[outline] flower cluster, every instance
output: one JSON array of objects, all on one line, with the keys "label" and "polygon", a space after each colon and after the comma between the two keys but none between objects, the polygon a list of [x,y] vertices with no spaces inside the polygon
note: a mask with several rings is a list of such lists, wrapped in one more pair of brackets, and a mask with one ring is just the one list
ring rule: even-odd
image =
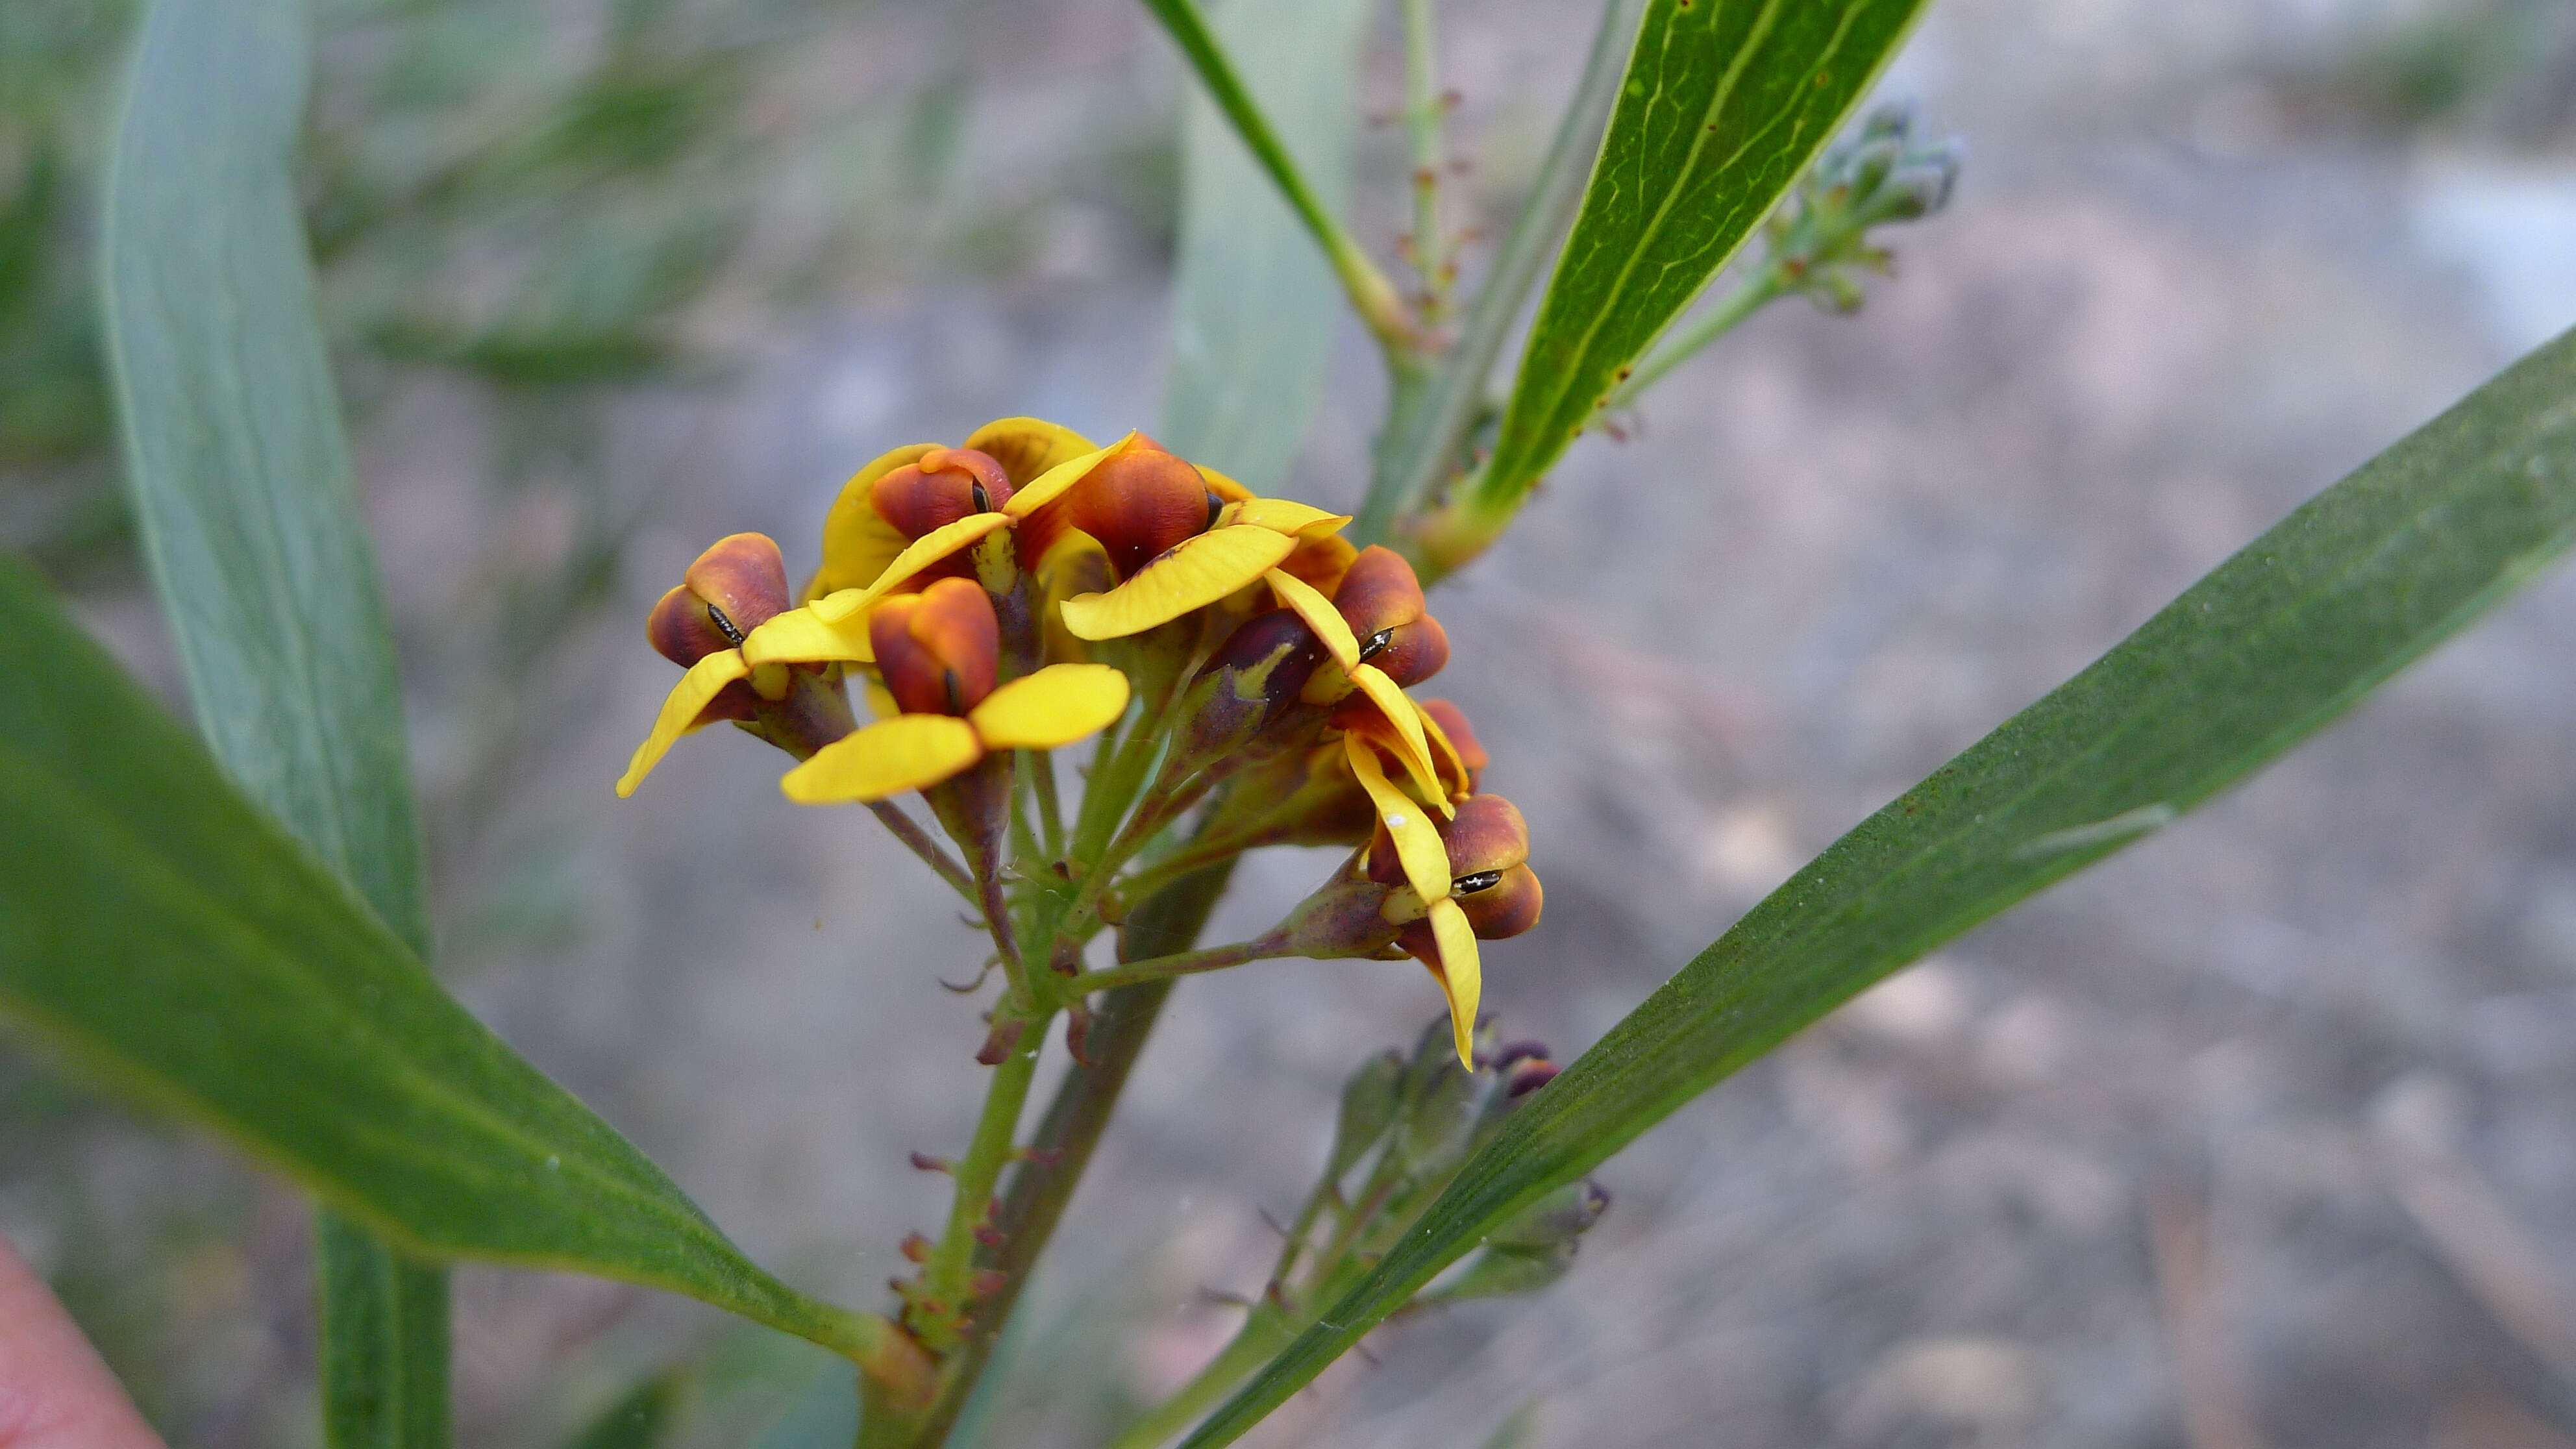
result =
[{"label": "flower cluster", "polygon": [[[915,445],[884,454],[848,480],[824,522],[821,568],[795,593],[775,542],[741,533],[709,547],[651,613],[653,646],[686,670],[616,788],[630,795],[681,735],[726,720],[795,756],[781,788],[800,804],[868,803],[980,910],[1013,988],[996,1015],[994,1053],[1011,1051],[1014,1031],[1062,1007],[1080,1024],[1085,997],[1153,980],[1278,956],[1417,958],[1443,988],[1457,1057],[1471,1057],[1481,979],[1478,945],[1534,926],[1543,901],[1520,812],[1479,787],[1486,756],[1456,708],[1407,694],[1446,665],[1450,643],[1403,556],[1341,538],[1348,517],[1250,491],[1134,432],[1103,448],[1058,425],[1017,417],[981,427],[959,446]],[[1347,864],[1271,933],[1234,945],[1084,970],[1084,945],[1157,889],[1249,849],[1276,842],[1352,846]],[[1076,809],[1058,797],[1050,751],[1099,737]],[[962,866],[892,803],[917,791],[958,850]],[[872,721],[861,725],[848,700],[856,679]]]}]

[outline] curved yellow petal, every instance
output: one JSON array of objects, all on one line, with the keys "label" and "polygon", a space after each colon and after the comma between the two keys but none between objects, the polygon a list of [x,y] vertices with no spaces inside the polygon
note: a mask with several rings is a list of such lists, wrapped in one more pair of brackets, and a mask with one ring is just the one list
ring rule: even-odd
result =
[{"label": "curved yellow petal", "polygon": [[1373,748],[1355,736],[1345,735],[1345,758],[1393,840],[1408,883],[1425,903],[1443,900],[1451,893],[1452,877],[1447,852],[1428,813],[1394,785],[1379,766]]},{"label": "curved yellow petal", "polygon": [[1446,996],[1452,1020],[1455,1045],[1462,1065],[1473,1071],[1472,1042],[1481,996],[1481,963],[1477,938],[1462,908],[1454,900],[1442,900],[1432,903],[1428,917],[1433,930],[1440,964],[1432,970]]},{"label": "curved yellow petal", "polygon": [[804,805],[878,801],[935,785],[973,766],[986,752],[973,727],[964,720],[946,715],[903,714],[868,725],[822,749],[782,777],[781,788],[788,798]]},{"label": "curved yellow petal", "polygon": [[970,515],[935,530],[910,544],[866,587],[839,590],[806,606],[826,624],[838,624],[858,615],[898,585],[936,563],[967,548],[1012,522],[1010,515],[995,511]]},{"label": "curved yellow petal", "polygon": [[1059,497],[1104,461],[1136,445],[1140,435],[1132,431],[1113,444],[1074,456],[1050,468],[1025,487],[1015,491],[1003,507],[1015,519],[1022,519]]},{"label": "curved yellow petal", "polygon": [[1080,639],[1099,640],[1133,635],[1218,601],[1257,581],[1294,548],[1295,539],[1258,526],[1222,527],[1186,540],[1148,563],[1133,576],[1107,592],[1069,598],[1059,608],[1066,629]]},{"label": "curved yellow petal", "polygon": [[1303,580],[1275,568],[1268,571],[1265,577],[1280,601],[1299,615],[1316,634],[1333,658],[1346,671],[1356,669],[1360,662],[1360,647],[1355,636],[1340,613],[1322,593]]},{"label": "curved yellow petal", "polygon": [[914,462],[938,445],[916,444],[888,451],[858,470],[846,481],[827,513],[822,533],[822,565],[802,595],[809,601],[843,589],[863,587],[879,575],[906,546],[905,536],[875,512],[870,493],[877,478]]},{"label": "curved yellow petal", "polygon": [[873,651],[863,618],[845,618],[837,623],[826,622],[810,608],[798,608],[776,615],[749,631],[740,650],[744,660],[755,668],[771,664],[804,664],[838,662],[873,662]]},{"label": "curved yellow petal", "polygon": [[1193,463],[1220,501],[1227,503],[1237,503],[1251,500],[1256,496],[1251,490],[1230,476],[1204,464]]},{"label": "curved yellow petal", "polygon": [[998,419],[977,429],[962,443],[964,448],[985,453],[1000,463],[1015,489],[1023,487],[1063,463],[1095,450],[1096,445],[1072,430],[1041,419],[1023,416]]},{"label": "curved yellow petal", "polygon": [[883,682],[881,675],[870,669],[861,675],[864,702],[872,719],[890,719],[901,713],[900,705]]},{"label": "curved yellow petal", "polygon": [[1433,765],[1419,709],[1392,679],[1374,665],[1362,664],[1349,671],[1352,681],[1373,702],[1394,731],[1393,746],[1417,791],[1445,817],[1455,815]]},{"label": "curved yellow petal", "polygon": [[1115,668],[1097,664],[1069,663],[1049,666],[999,686],[969,713],[968,718],[989,750],[1014,748],[1051,749],[1095,733],[1116,720],[1127,707],[1131,688],[1125,675]]},{"label": "curved yellow petal", "polygon": [[621,799],[630,796],[680,736],[697,727],[701,713],[727,685],[747,677],[751,669],[737,649],[710,654],[691,667],[667,696],[650,734],[634,751],[627,769],[614,788]]},{"label": "curved yellow petal", "polygon": [[1228,505],[1219,515],[1219,525],[1240,524],[1262,527],[1293,536],[1317,532],[1329,534],[1337,532],[1352,521],[1352,515],[1340,515],[1293,500],[1273,498],[1251,497]]},{"label": "curved yellow petal", "polygon": [[1454,785],[1447,793],[1453,800],[1463,798],[1470,793],[1469,773],[1461,756],[1434,716],[1416,704],[1415,713],[1433,749],[1439,764],[1445,767],[1446,776]]}]

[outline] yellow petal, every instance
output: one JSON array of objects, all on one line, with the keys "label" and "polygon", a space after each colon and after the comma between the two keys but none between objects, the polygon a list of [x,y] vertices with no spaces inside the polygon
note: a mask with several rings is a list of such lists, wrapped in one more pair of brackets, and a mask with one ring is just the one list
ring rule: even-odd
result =
[{"label": "yellow petal", "polygon": [[1264,575],[1282,603],[1298,614],[1318,636],[1334,659],[1347,671],[1358,668],[1360,662],[1358,641],[1339,612],[1322,593],[1301,579],[1274,568]]},{"label": "yellow petal", "polygon": [[901,713],[900,706],[883,682],[882,677],[871,669],[861,676],[863,698],[872,719],[890,719]]},{"label": "yellow petal", "polygon": [[1335,514],[1294,500],[1254,497],[1227,506],[1220,514],[1219,525],[1238,524],[1264,527],[1280,533],[1296,536],[1310,532],[1335,533],[1352,521],[1352,516]]},{"label": "yellow petal", "polygon": [[1059,611],[1067,629],[1079,639],[1099,640],[1133,635],[1218,601],[1255,582],[1295,548],[1295,539],[1261,527],[1224,527],[1190,538],[1148,563],[1139,573],[1105,593],[1083,595],[1064,601]]},{"label": "yellow petal", "polygon": [[917,444],[891,450],[858,470],[844,485],[826,515],[822,538],[822,566],[802,596],[809,601],[839,590],[867,586],[902,550],[908,540],[874,510],[870,491],[877,478],[914,462],[937,445]]},{"label": "yellow petal", "polygon": [[867,587],[839,590],[807,606],[824,623],[837,624],[861,613],[896,586],[1011,523],[1011,517],[1001,511],[973,514],[941,527],[910,544]]},{"label": "yellow petal", "polygon": [[1050,468],[1024,488],[1017,490],[1005,504],[1005,510],[1015,519],[1022,519],[1056,499],[1086,476],[1101,463],[1137,444],[1140,436],[1132,431],[1113,444],[1077,455]]},{"label": "yellow petal", "polygon": [[998,687],[970,712],[968,718],[989,750],[1016,748],[1051,749],[1097,732],[1116,720],[1126,709],[1130,692],[1128,680],[1118,669],[1098,664],[1067,663],[1049,666]]},{"label": "yellow petal", "polygon": [[986,753],[973,727],[962,719],[944,715],[904,714],[870,724],[822,749],[782,777],[781,788],[789,799],[805,805],[876,801],[935,785],[973,766]]},{"label": "yellow petal", "polygon": [[1481,996],[1481,964],[1477,939],[1463,909],[1453,900],[1439,900],[1430,905],[1429,916],[1440,960],[1434,972],[1446,997],[1452,1019],[1455,1045],[1462,1065],[1473,1071],[1472,1042]]},{"label": "yellow petal", "polygon": [[1415,713],[1441,765],[1445,766],[1447,777],[1455,786],[1447,792],[1453,799],[1464,798],[1470,791],[1469,773],[1459,753],[1434,716],[1416,704]]},{"label": "yellow petal", "polygon": [[1001,464],[1016,490],[1061,464],[1096,449],[1094,444],[1076,432],[1053,423],[1030,417],[1011,417],[997,420],[975,430],[964,442],[963,447],[988,454]]},{"label": "yellow petal", "polygon": [[1419,709],[1392,679],[1374,665],[1362,664],[1349,671],[1354,684],[1367,695],[1394,730],[1393,746],[1418,792],[1446,817],[1455,815],[1433,766]]},{"label": "yellow petal", "polygon": [[1345,757],[1393,840],[1408,883],[1425,903],[1445,899],[1451,890],[1452,878],[1446,850],[1428,813],[1390,782],[1378,764],[1373,748],[1355,736],[1345,735]]},{"label": "yellow petal", "polygon": [[1249,501],[1256,496],[1252,491],[1230,476],[1204,464],[1193,463],[1209,486],[1222,502],[1233,503]]},{"label": "yellow petal", "polygon": [[747,676],[751,670],[739,650],[727,650],[708,655],[691,666],[667,697],[648,738],[635,749],[627,770],[615,786],[618,797],[629,797],[679,737],[697,727],[700,715],[724,687]]},{"label": "yellow petal", "polygon": [[745,661],[754,667],[772,664],[847,662],[873,662],[873,652],[863,618],[846,618],[837,624],[826,622],[809,608],[799,608],[776,615],[749,631],[740,650]]}]

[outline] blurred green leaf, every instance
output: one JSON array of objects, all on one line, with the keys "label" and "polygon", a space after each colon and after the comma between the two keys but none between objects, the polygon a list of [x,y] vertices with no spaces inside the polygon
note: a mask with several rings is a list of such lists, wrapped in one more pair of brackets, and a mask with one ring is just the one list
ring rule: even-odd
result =
[{"label": "blurred green leaf", "polygon": [[[1182,199],[1173,288],[1169,370],[1160,434],[1169,447],[1222,469],[1258,493],[1285,484],[1324,386],[1340,305],[1340,286],[1305,226],[1215,103],[1193,86],[1184,106]],[[1328,210],[1339,210],[1345,190],[1356,103],[1353,93],[1360,40],[1372,7],[1368,0],[1227,0],[1211,9],[1209,26],[1227,51],[1244,59],[1244,82]]]},{"label": "blurred green leaf", "polygon": [[[156,0],[145,17],[109,168],[102,267],[107,327],[133,513],[209,746],[228,771],[365,900],[417,958],[430,947],[394,657],[317,323],[291,168],[308,78],[306,16],[302,0]],[[326,1210],[318,1224],[323,1420],[334,1449],[439,1449],[448,1442],[447,1309],[444,1270],[407,1259]],[[327,1076],[302,1083],[307,1092],[336,1089]],[[111,1000],[120,988],[102,979],[92,989]],[[211,1014],[200,1029],[231,1025]]]},{"label": "blurred green leaf", "polygon": [[208,756],[15,566],[0,562],[0,1012],[21,1019],[74,1066],[131,1099],[222,1135],[409,1252],[581,1272],[678,1292],[857,1358],[888,1344],[891,1326],[803,1297],[752,1265],[650,1161],[467,1013],[346,885],[227,783]]},{"label": "blurred green leaf", "polygon": [[1476,487],[1488,506],[1508,506],[1553,465],[1631,364],[1718,272],[1863,96],[1925,5],[1926,0],[1651,0],[1643,20],[1620,96],[1581,207],[1539,308],[1491,460]]},{"label": "blurred green leaf", "polygon": [[444,1270],[392,1251],[366,1228],[334,1212],[322,1212],[317,1219],[317,1286],[322,1305],[321,1395],[326,1441],[333,1446],[437,1446],[449,1440],[448,1370],[450,1358],[447,1282]]},{"label": "blurred green leaf", "polygon": [[675,1368],[655,1374],[625,1394],[567,1442],[566,1449],[652,1449],[667,1439],[676,1423],[689,1378],[687,1370]]},{"label": "blurred green leaf", "polygon": [[1846,835],[1759,905],[1511,1116],[1386,1258],[1187,1442],[1194,1449],[1232,1442],[1453,1262],[1547,1193],[1578,1178],[1675,1109],[1885,975],[2047,886],[2159,828],[2330,722],[2380,682],[2535,577],[2576,539],[2576,331],[2529,356],[2296,512],[2187,591],[2109,653]]}]

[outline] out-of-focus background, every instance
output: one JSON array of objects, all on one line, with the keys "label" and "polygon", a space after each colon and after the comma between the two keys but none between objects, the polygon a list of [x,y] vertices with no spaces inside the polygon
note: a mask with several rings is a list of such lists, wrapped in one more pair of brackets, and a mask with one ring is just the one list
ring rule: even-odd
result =
[{"label": "out-of-focus background", "polygon": [[[670,678],[641,640],[642,611],[706,540],[757,527],[805,559],[839,479],[873,453],[1027,411],[1106,435],[1155,420],[1177,175],[1175,60],[1128,0],[825,4],[820,0],[326,0],[306,182],[324,296],[403,652],[448,979],[487,1020],[654,1155],[759,1258],[845,1301],[874,1302],[900,1236],[941,1212],[946,1184],[903,1165],[966,1136],[977,1083],[971,1008],[944,990],[978,948],[865,815],[790,808],[753,741],[697,741],[624,805],[607,788]],[[1526,1408],[1532,1445],[2103,1446],[2570,1449],[2576,1426],[2576,576],[2544,584],[2249,788],[1897,978],[1678,1115],[1599,1174],[1618,1201],[1564,1286],[1393,1326],[1255,1436],[1262,1445],[1467,1446]],[[1552,910],[1534,935],[1489,951],[1489,1007],[1570,1056],[1839,831],[2084,663],[2266,524],[2576,317],[2576,12],[2554,0],[1943,0],[1884,87],[1969,146],[1953,210],[1894,237],[1901,273],[1851,319],[1782,304],[1660,387],[1624,442],[1581,445],[1505,545],[1438,597],[1457,652],[1437,690],[1465,703],[1533,827]],[[1278,963],[1185,985],[1044,1271],[984,1443],[1076,1447],[1211,1352],[1270,1259],[1261,1213],[1292,1208],[1318,1164],[1339,1079],[1438,1010],[1413,968]],[[311,1445],[311,1288],[302,1203],[210,1147],[101,1102],[0,1041],[0,1225],[48,1274],[175,1445]],[[100,156],[133,5],[118,0],[0,4],[0,543],[31,555],[125,658],[168,689],[175,677],[119,505],[88,269]],[[691,1305],[614,1285],[469,1268],[458,1275],[459,1442],[546,1446],[643,1373],[700,1362],[690,1443],[748,1445],[802,1393],[814,1360]],[[1443,15],[1442,58],[1471,170],[1451,196],[1494,236],[1528,179],[1590,32],[1588,5],[1491,0]],[[1379,383],[1354,327],[1294,492],[1353,502]],[[1382,256],[1404,225],[1400,135],[1363,133],[1353,205]],[[1257,928],[1330,866],[1294,853],[1247,868],[1227,920]],[[1383,113],[1400,95],[1391,15],[1380,16],[1362,95]]]}]

